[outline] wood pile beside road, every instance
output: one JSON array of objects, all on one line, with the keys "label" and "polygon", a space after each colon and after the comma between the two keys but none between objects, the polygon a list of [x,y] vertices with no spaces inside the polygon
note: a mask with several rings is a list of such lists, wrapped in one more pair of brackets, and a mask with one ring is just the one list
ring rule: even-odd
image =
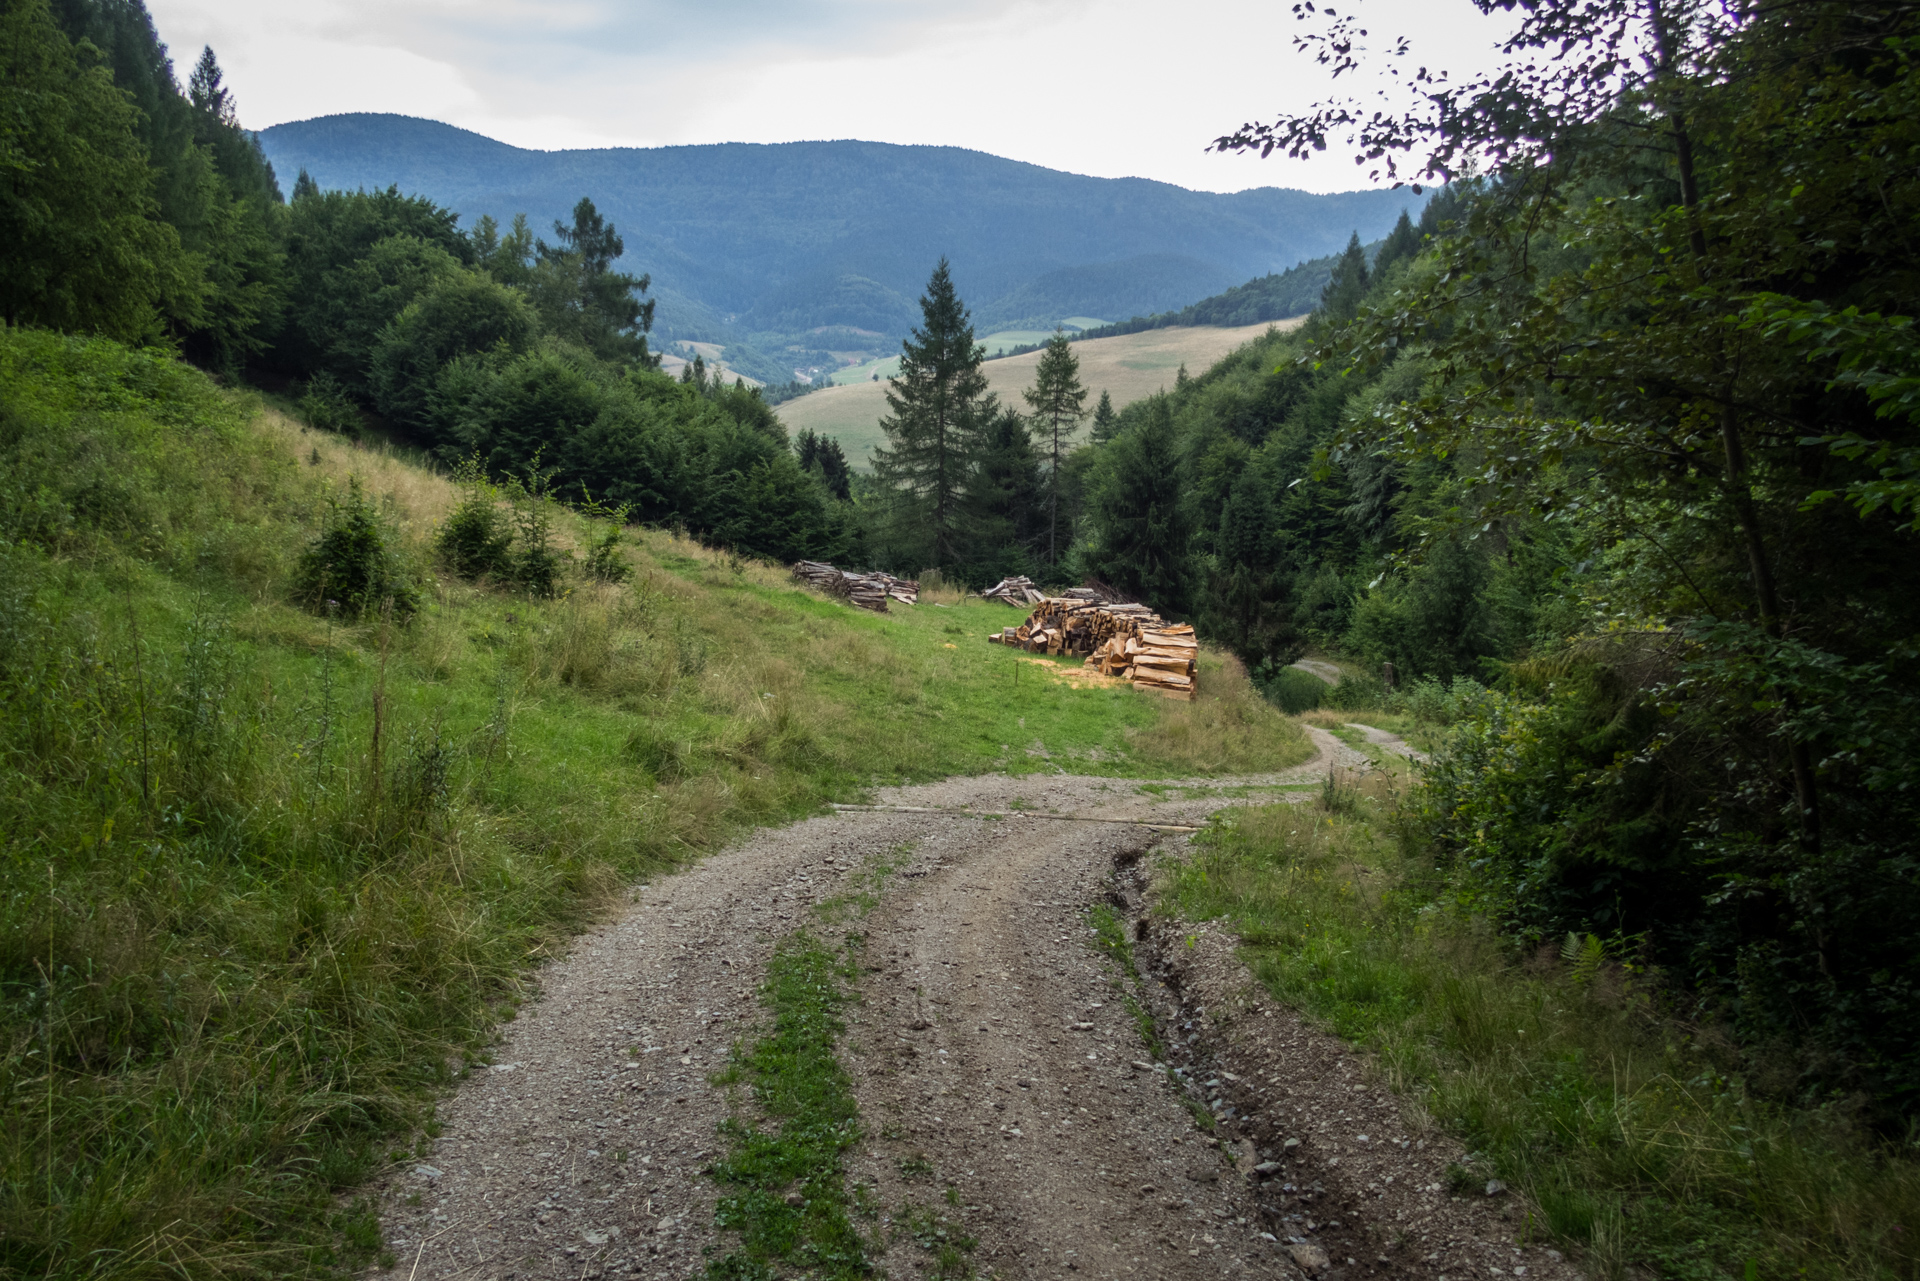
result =
[{"label": "wood pile beside road", "polygon": [[862,573],[841,570],[825,562],[801,561],[793,566],[793,577],[821,590],[848,600],[852,604],[879,612],[887,612],[889,599],[910,605],[917,603],[918,581],[900,579],[882,572]]},{"label": "wood pile beside road", "polygon": [[989,641],[1043,654],[1086,654],[1085,666],[1106,675],[1122,678],[1142,687],[1156,689],[1169,697],[1192,700],[1197,687],[1197,640],[1190,624],[1169,624],[1145,605],[1061,597],[1043,599],[1024,623],[989,636]]}]

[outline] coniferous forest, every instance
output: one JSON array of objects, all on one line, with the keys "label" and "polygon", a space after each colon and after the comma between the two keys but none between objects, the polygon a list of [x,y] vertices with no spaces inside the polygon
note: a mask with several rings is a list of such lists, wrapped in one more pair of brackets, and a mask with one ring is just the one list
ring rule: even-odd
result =
[{"label": "coniferous forest", "polygon": [[[592,917],[608,886],[718,846],[726,832],[846,799],[893,769],[808,729],[790,706],[790,653],[662,720],[672,690],[721,667],[683,586],[639,588],[626,615],[591,594],[629,579],[620,548],[642,525],[675,548],[703,545],[741,583],[747,562],[827,561],[923,578],[929,593],[1023,574],[1048,587],[1095,584],[1191,624],[1255,690],[1259,716],[1386,712],[1418,727],[1431,758],[1395,804],[1389,837],[1418,871],[1392,898],[1420,921],[1464,921],[1461,935],[1519,965],[1602,961],[1646,984],[1636,1025],[1718,1048],[1708,1084],[1683,1087],[1763,1101],[1912,1197],[1920,1125],[1920,3],[1801,0],[1781,5],[1545,0],[1516,10],[1504,69],[1477,80],[1410,75],[1400,114],[1334,101],[1222,135],[1219,150],[1299,157],[1347,147],[1379,181],[1417,182],[1428,198],[1374,244],[1224,294],[1173,323],[1243,323],[1299,298],[1298,322],[1118,407],[1081,380],[1074,338],[1058,333],[1018,403],[990,392],[968,302],[934,262],[887,396],[886,443],[859,473],[835,439],[790,439],[758,390],[710,376],[700,360],[680,378],[649,347],[651,281],[621,271],[621,231],[582,193],[569,222],[464,221],[399,189],[324,191],[306,174],[275,174],[205,49],[181,85],[141,0],[0,0],[0,691],[9,908],[0,972],[10,1182],[0,1197],[0,1264],[24,1274],[195,1276],[360,1267],[351,1239],[365,1208],[335,1204],[377,1161],[422,1081],[443,1084],[448,1046],[472,1045],[543,941]],[[423,714],[404,750],[384,741],[390,636],[409,627],[422,682],[457,680],[427,649],[507,655],[558,698],[602,697],[639,726],[554,756],[600,755],[644,782],[636,802],[558,771],[510,779],[507,677],[477,694],[491,738],[445,744]],[[450,476],[461,499],[436,517],[432,561],[460,590],[498,591],[499,619],[454,633],[431,628],[431,572],[394,552],[396,520],[356,480],[320,497],[266,459],[230,394],[269,397],[312,441],[382,441]],[[360,887],[405,855],[440,858],[470,830],[480,868],[446,856],[458,895],[498,895],[444,936],[396,897],[377,929],[420,933],[420,955],[381,954],[377,978],[334,990],[300,941],[367,909]],[[270,676],[255,706],[211,638],[213,597],[272,602],[302,619],[256,631],[324,664],[325,692],[300,705],[323,729],[281,723]],[[234,1068],[167,1166],[121,1140],[152,1097],[201,1099],[180,1045],[230,1069],[192,1028],[249,1024],[271,1062],[256,1079]],[[1833,1276],[1916,1277],[1920,1222],[1834,1229]],[[1343,75],[1402,67],[1352,16],[1301,6],[1301,47]],[[165,900],[126,929],[66,854],[140,843],[130,894]],[[336,680],[363,680],[373,721],[371,762],[330,774]],[[208,957],[309,967],[257,1011]],[[184,653],[150,706],[142,624],[174,627]],[[77,1082],[73,1118],[55,1122],[50,1082],[62,1062]],[[139,977],[94,980],[90,958],[122,947]],[[535,641],[518,602],[574,611]],[[91,1012],[55,1044],[59,989]],[[263,781],[264,742],[284,752],[285,794]],[[582,558],[554,550],[561,522],[580,521]],[[823,641],[820,618],[795,626],[790,651]],[[205,1221],[166,1256],[166,1222]],[[1668,1275],[1738,1276],[1728,1258]]]}]

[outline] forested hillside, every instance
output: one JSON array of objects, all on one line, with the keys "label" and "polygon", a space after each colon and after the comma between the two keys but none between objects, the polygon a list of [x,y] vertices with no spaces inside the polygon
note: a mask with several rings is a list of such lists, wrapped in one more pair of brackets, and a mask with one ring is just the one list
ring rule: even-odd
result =
[{"label": "forested hillside", "polygon": [[1353,231],[1375,240],[1413,200],[1410,193],[1381,190],[1322,196],[1270,187],[1228,195],[1190,191],[1147,180],[1088,178],[949,147],[907,147],[852,141],[540,152],[511,147],[456,128],[403,116],[340,115],[275,126],[260,136],[266,153],[284,175],[306,169],[323,188],[380,190],[392,184],[473,218],[489,214],[504,224],[523,211],[542,227],[588,193],[626,235],[625,270],[652,277],[659,298],[662,341],[698,340],[750,348],[772,364],[737,364],[744,372],[780,383],[777,368],[820,363],[826,351],[888,353],[916,320],[915,298],[931,262],[945,254],[986,329],[1045,327],[1069,316],[1122,317],[1177,308],[1249,278],[1337,251]]},{"label": "forested hillside", "polygon": [[[1482,147],[1509,157],[1494,175],[1452,185],[1369,266],[1357,243],[1339,260],[1314,319],[1120,413],[1110,441],[1077,465],[1072,569],[1179,610],[1241,654],[1284,703],[1381,700],[1383,677],[1413,678],[1430,715],[1457,724],[1419,794],[1414,832],[1434,858],[1440,901],[1481,913],[1519,950],[1591,935],[1617,956],[1667,975],[1673,1000],[1740,1039],[1754,1086],[1792,1098],[1850,1099],[1897,1133],[1910,1123],[1920,1081],[1920,865],[1914,847],[1920,682],[1914,322],[1920,287],[1907,239],[1920,211],[1914,9],[1812,5],[1781,12],[1649,11],[1666,60],[1605,62],[1617,30],[1553,5],[1527,21],[1542,58],[1523,85],[1434,91],[1435,114],[1356,133],[1355,148],[1405,149],[1443,177]],[[1222,142],[1309,150],[1346,129],[1338,105]],[[1355,661],[1364,675],[1331,692],[1283,665],[1311,650]]]}]

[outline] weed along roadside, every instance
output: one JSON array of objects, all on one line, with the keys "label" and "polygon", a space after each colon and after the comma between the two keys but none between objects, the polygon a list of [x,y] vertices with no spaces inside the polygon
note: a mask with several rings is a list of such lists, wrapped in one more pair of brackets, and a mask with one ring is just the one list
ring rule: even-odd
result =
[{"label": "weed along roadside", "polygon": [[1271,1169],[1262,1188],[1277,1232],[1327,1242],[1360,1228],[1384,1275],[1499,1268],[1531,1277],[1565,1253],[1590,1276],[1911,1276],[1914,1256],[1905,1228],[1920,1206],[1920,1177],[1912,1164],[1840,1118],[1757,1099],[1734,1075],[1732,1047],[1711,1030],[1674,1017],[1659,977],[1590,935],[1522,956],[1503,948],[1406,831],[1394,774],[1348,770],[1334,774],[1311,805],[1237,808],[1157,862],[1133,920],[1165,986],[1159,1019],[1193,1040],[1217,1103]]},{"label": "weed along roadside", "polygon": [[[713,1277],[769,1275],[772,1267],[799,1267],[823,1279],[871,1276],[870,1241],[854,1218],[876,1218],[874,1204],[846,1180],[847,1153],[863,1136],[850,1080],[836,1053],[845,1029],[840,1010],[855,996],[867,939],[856,929],[847,929],[874,908],[890,874],[911,859],[911,845],[901,845],[872,856],[849,874],[847,888],[813,906],[814,923],[786,936],[775,945],[760,996],[771,1026],[751,1039],[736,1042],[728,1069],[712,1079],[717,1086],[738,1087],[722,1131],[733,1151],[709,1171],[725,1191],[716,1206],[716,1227],[738,1235],[738,1245],[707,1268]],[[825,941],[840,928],[837,942]]]}]

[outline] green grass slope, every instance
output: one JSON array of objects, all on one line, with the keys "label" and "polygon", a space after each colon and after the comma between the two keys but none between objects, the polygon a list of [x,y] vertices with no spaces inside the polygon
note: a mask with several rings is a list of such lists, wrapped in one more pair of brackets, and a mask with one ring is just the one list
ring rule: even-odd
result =
[{"label": "green grass slope", "polygon": [[[173,1278],[331,1272],[378,1258],[378,1224],[350,1190],[429,1127],[431,1090],[459,1073],[513,1007],[527,971],[632,883],[717,847],[750,825],[789,820],[877,783],[975,771],[1064,768],[1136,776],[1272,769],[1309,753],[1298,727],[1263,703],[1231,660],[1208,654],[1203,696],[1191,705],[1053,680],[1061,669],[983,642],[1013,611],[972,602],[868,616],[794,588],[779,568],[736,561],[659,532],[630,536],[631,582],[607,587],[570,574],[560,599],[535,601],[436,574],[430,539],[459,496],[441,477],[299,425],[157,353],[18,329],[0,331],[0,1172],[0,1265],[9,1275]],[[293,570],[351,480],[370,498],[422,605],[407,625],[321,618],[289,603]],[[561,548],[583,549],[590,527],[557,513]]]}]

